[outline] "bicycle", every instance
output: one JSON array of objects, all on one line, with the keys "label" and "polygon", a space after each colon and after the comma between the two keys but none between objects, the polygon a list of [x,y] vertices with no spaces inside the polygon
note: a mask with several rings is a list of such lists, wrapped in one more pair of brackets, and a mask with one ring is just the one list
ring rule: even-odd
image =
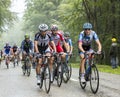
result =
[{"label": "bicycle", "polygon": [[86,82],[82,83],[84,82],[81,82],[81,72],[79,69],[79,82],[82,89],[85,89],[86,86],[88,81],[90,81],[90,85],[91,89],[94,94],[97,93],[99,86],[99,72],[96,66],[96,62],[95,58],[97,54],[98,56],[97,52],[93,52],[91,55],[87,54],[85,56],[85,66],[84,64],[85,68],[85,78]]},{"label": "bicycle", "polygon": [[54,55],[55,59],[53,65],[53,82],[55,78],[57,80],[57,84],[59,88],[60,87],[62,83],[63,75],[63,63],[61,61],[61,55],[63,55],[63,53],[57,53]]},{"label": "bicycle", "polygon": [[9,69],[10,57],[10,55],[8,53],[5,57],[5,63],[7,67],[7,69]]},{"label": "bicycle", "polygon": [[26,54],[25,56],[24,65],[22,66],[23,74],[24,76],[27,72],[27,76],[30,76],[31,70],[31,66],[29,54]]},{"label": "bicycle", "polygon": [[18,56],[19,55],[14,55],[13,60],[13,62],[14,68],[17,63],[18,66],[18,59],[19,61]]},{"label": "bicycle", "polygon": [[72,67],[70,63],[69,62],[69,58],[70,58],[72,54],[70,54],[66,53],[66,61],[64,65],[63,66],[63,79],[66,84],[69,80],[72,74]]},{"label": "bicycle", "polygon": [[46,92],[47,93],[49,93],[51,84],[51,80],[50,79],[51,77],[50,70],[48,62],[48,58],[52,56],[47,56],[43,54],[44,55],[39,54],[39,57],[42,58],[42,64],[40,69],[41,73],[40,71],[40,76],[41,80],[39,81],[41,81],[39,86],[40,88],[41,89],[43,85],[43,81],[44,79],[44,84]]}]

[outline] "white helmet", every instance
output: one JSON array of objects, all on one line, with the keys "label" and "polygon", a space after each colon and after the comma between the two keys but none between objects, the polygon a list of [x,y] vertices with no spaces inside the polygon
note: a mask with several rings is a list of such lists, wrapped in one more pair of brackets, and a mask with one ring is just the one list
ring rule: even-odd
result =
[{"label": "white helmet", "polygon": [[40,24],[39,26],[39,30],[42,31],[47,31],[48,29],[48,25],[46,24]]}]

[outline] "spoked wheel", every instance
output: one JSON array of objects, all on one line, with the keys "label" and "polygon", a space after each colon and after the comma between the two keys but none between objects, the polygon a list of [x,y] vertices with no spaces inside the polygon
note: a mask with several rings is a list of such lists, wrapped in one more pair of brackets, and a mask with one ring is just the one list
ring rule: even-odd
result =
[{"label": "spoked wheel", "polygon": [[30,76],[31,70],[31,66],[29,61],[26,62],[27,75],[28,76]]},{"label": "spoked wheel", "polygon": [[65,64],[63,66],[63,79],[65,83],[67,83],[69,79],[69,71],[68,66],[69,65]]},{"label": "spoked wheel", "polygon": [[57,81],[57,64],[55,62],[53,65],[53,83],[55,78]]},{"label": "spoked wheel", "polygon": [[45,73],[41,72],[40,77],[40,86],[39,84],[40,89],[41,89],[43,85],[44,74]]},{"label": "spoked wheel", "polygon": [[59,64],[57,68],[57,85],[60,87],[62,83],[63,76],[62,65],[63,64]]},{"label": "spoked wheel", "polygon": [[31,66],[27,66],[27,76],[30,76],[31,70]]},{"label": "spoked wheel", "polygon": [[51,79],[50,81],[51,75],[50,74],[50,70],[49,66],[46,66],[44,74],[44,81],[46,93],[49,93],[51,84]]},{"label": "spoked wheel", "polygon": [[69,72],[68,81],[71,77],[72,73],[72,67],[70,63],[68,63],[68,68]]},{"label": "spoked wheel", "polygon": [[87,84],[87,82],[83,82],[85,83],[81,82],[81,71],[79,69],[79,82],[82,89],[86,89],[85,88]]},{"label": "spoked wheel", "polygon": [[8,70],[9,68],[8,59],[7,61],[6,59],[5,63],[7,67]]},{"label": "spoked wheel", "polygon": [[26,68],[25,63],[22,67],[23,75],[27,74],[26,73]]},{"label": "spoked wheel", "polygon": [[99,85],[99,75],[98,70],[96,66],[96,65],[93,64],[91,69],[90,80],[90,85],[91,89],[94,94],[98,91]]}]

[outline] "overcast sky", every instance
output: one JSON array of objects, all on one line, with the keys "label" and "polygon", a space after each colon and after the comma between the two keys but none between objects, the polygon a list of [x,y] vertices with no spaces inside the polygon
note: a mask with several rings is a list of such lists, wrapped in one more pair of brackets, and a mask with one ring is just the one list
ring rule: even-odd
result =
[{"label": "overcast sky", "polygon": [[23,16],[25,7],[25,0],[11,0],[12,2],[12,4],[10,9],[13,13],[14,12],[18,13],[18,16],[21,17]]}]

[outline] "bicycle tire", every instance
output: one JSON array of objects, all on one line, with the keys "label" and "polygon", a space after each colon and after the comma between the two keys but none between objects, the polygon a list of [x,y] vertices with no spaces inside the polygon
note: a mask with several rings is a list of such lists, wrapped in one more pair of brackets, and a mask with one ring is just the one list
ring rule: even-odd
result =
[{"label": "bicycle tire", "polygon": [[63,72],[62,69],[63,71],[62,67],[63,69],[62,64],[58,64],[57,71],[57,83],[58,87],[60,87],[62,83],[63,76]]},{"label": "bicycle tire", "polygon": [[40,88],[41,89],[43,85],[44,73],[45,72],[41,72],[40,81],[39,89]]},{"label": "bicycle tire", "polygon": [[44,73],[44,82],[46,93],[49,93],[51,84],[51,78],[50,80],[51,77],[49,65],[48,64],[45,68]]},{"label": "bicycle tire", "polygon": [[[99,73],[97,68],[96,65],[93,64],[91,67],[91,74],[90,74],[90,86],[93,93],[95,94],[95,93],[97,93],[99,87]],[[96,86],[94,90],[93,84],[95,84],[95,82],[96,82]],[[93,75],[96,75],[93,77]],[[95,81],[93,81],[95,79]],[[96,81],[97,81],[97,82]]]},{"label": "bicycle tire", "polygon": [[69,71],[68,66],[69,65],[65,64],[63,66],[63,80],[66,84],[68,82],[69,78]]},{"label": "bicycle tire", "polygon": [[[54,81],[54,80],[57,76],[57,63],[53,63],[53,83]],[[56,78],[56,80],[57,80],[57,79]]]},{"label": "bicycle tire", "polygon": [[79,82],[82,89],[86,89],[85,88],[87,84],[87,82],[83,82],[85,83],[81,82],[81,72],[79,68]]},{"label": "bicycle tire", "polygon": [[72,73],[72,67],[70,63],[68,63],[68,66],[69,74],[68,81],[71,77]]}]

